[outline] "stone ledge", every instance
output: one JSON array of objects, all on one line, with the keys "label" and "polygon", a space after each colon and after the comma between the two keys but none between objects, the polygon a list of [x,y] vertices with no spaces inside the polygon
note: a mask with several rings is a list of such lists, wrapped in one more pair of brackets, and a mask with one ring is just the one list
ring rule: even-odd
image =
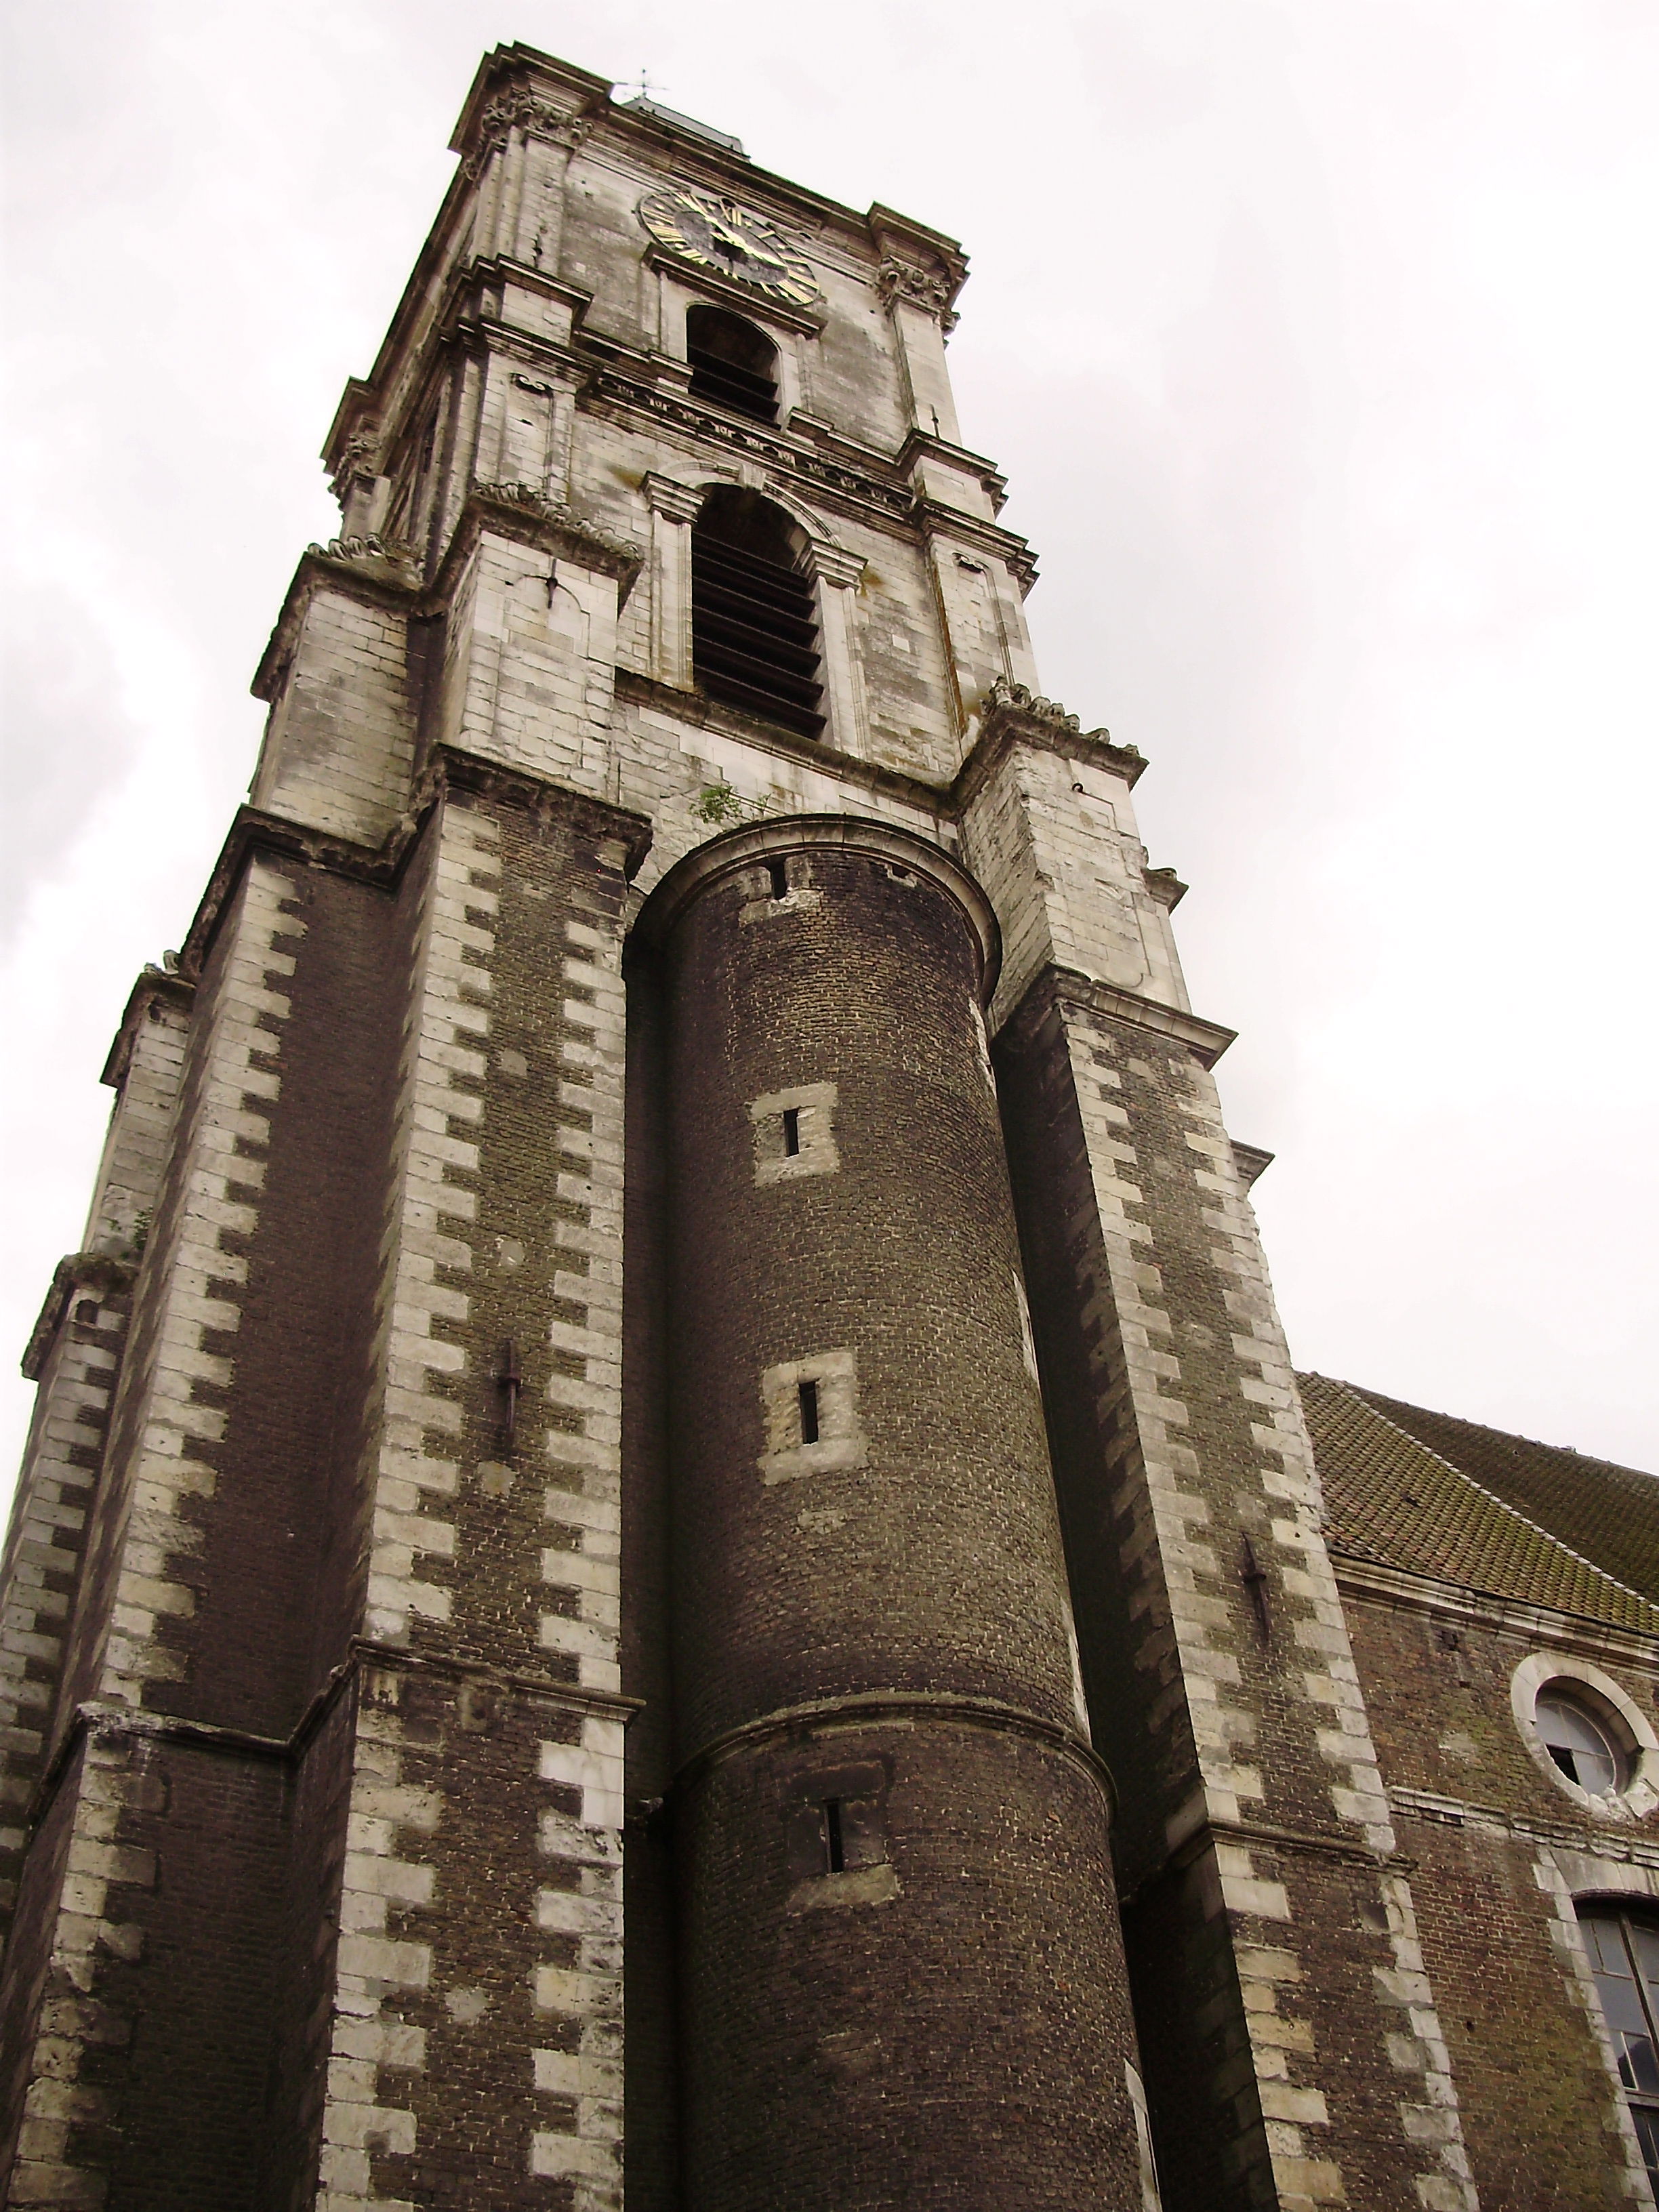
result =
[{"label": "stone ledge", "polygon": [[1160,1881],[1185,1872],[1209,1851],[1225,1846],[1284,1853],[1408,1876],[1418,1870],[1419,1861],[1400,1851],[1383,1852],[1346,1837],[1282,1827],[1268,1823],[1200,1817],[1158,1864],[1119,1893],[1120,1908],[1126,1910],[1140,1900]]},{"label": "stone ledge", "polygon": [[1659,1668],[1659,1638],[1577,1614],[1443,1581],[1381,1562],[1330,1541],[1329,1551],[1340,1594],[1346,1598],[1387,1606],[1507,1634],[1597,1662],[1613,1657],[1650,1669]]},{"label": "stone ledge", "polygon": [[1235,1168],[1245,1188],[1249,1191],[1277,1156],[1261,1148],[1232,1139],[1231,1147]]},{"label": "stone ledge", "polygon": [[826,746],[696,690],[677,690],[635,670],[618,666],[615,673],[617,700],[665,715],[687,729],[705,729],[847,786],[881,794],[952,828],[948,793],[941,787]]},{"label": "stone ledge", "polygon": [[1085,762],[1124,779],[1132,788],[1148,763],[1136,746],[1116,744],[1104,727],[1084,732],[1079,719],[1056,702],[1033,693],[1025,686],[999,678],[986,700],[980,731],[962,764],[949,794],[950,805],[960,815],[1013,747],[1019,744]]},{"label": "stone ledge", "polygon": [[157,1000],[170,1000],[187,1014],[193,1005],[196,985],[176,969],[146,964],[132,988],[100,1080],[118,1090],[125,1080],[138,1024]]},{"label": "stone ledge", "polygon": [[797,1737],[814,1730],[866,1729],[895,1723],[908,1729],[927,1721],[1019,1735],[1041,1742],[1082,1770],[1100,1790],[1109,1823],[1115,1818],[1117,1791],[1109,1767],[1091,1745],[1066,1724],[996,1700],[952,1692],[889,1690],[864,1692],[789,1706],[723,1732],[697,1749],[681,1763],[672,1784],[676,1793],[684,1791],[709,1768],[750,1747],[779,1736]]},{"label": "stone ledge", "polygon": [[1029,1049],[1036,1030],[1049,1012],[1064,1003],[1097,1018],[1138,1027],[1192,1052],[1206,1068],[1212,1066],[1238,1033],[1192,1014],[1061,967],[1050,964],[1040,971],[1002,1025],[998,1036],[1017,1052]]},{"label": "stone ledge", "polygon": [[980,956],[981,992],[988,1000],[994,986],[1001,955],[1000,930],[989,901],[975,880],[943,848],[913,832],[866,816],[839,813],[785,815],[763,820],[724,833],[692,849],[668,872],[651,894],[634,928],[640,943],[654,946],[663,942],[682,908],[718,878],[772,856],[812,848],[862,854],[927,876],[960,910],[976,941]]},{"label": "stone ledge", "polygon": [[180,957],[182,988],[193,990],[229,897],[250,859],[257,853],[269,854],[340,875],[384,891],[394,890],[432,809],[452,787],[505,799],[544,820],[562,816],[584,823],[599,835],[616,836],[625,847],[624,872],[631,878],[649,849],[652,825],[644,816],[526,770],[507,768],[442,744],[411,794],[408,809],[380,847],[369,847],[290,818],[246,805],[239,809],[188,933]]},{"label": "stone ledge", "polygon": [[94,1287],[115,1296],[130,1291],[137,1273],[136,1261],[98,1252],[81,1252],[60,1260],[20,1364],[24,1377],[38,1382],[74,1291],[83,1287]]},{"label": "stone ledge", "polygon": [[483,1684],[507,1696],[615,1720],[625,1726],[645,1703],[637,1698],[499,1669],[462,1656],[440,1653],[421,1653],[354,1636],[348,1644],[348,1657],[333,1669],[288,1736],[269,1735],[189,1717],[96,1701],[77,1704],[52,1749],[27,1816],[27,1827],[37,1827],[76,1747],[82,1739],[136,1739],[189,1746],[214,1754],[295,1765],[302,1758],[324,1719],[350,1684],[368,1668],[435,1674],[459,1684]]}]

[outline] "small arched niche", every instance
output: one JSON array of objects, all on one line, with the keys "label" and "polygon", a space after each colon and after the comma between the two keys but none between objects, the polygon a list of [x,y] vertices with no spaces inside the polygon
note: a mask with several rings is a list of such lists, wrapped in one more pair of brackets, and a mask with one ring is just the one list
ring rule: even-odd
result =
[{"label": "small arched niche", "polygon": [[691,532],[693,659],[696,680],[707,694],[812,738],[823,731],[817,621],[804,535],[788,515],[757,493],[738,487],[720,487],[707,497]]},{"label": "small arched niche", "polygon": [[699,305],[690,307],[686,319],[687,357],[691,368],[690,394],[767,423],[776,422],[778,405],[778,350],[761,330],[740,316],[716,307]]}]

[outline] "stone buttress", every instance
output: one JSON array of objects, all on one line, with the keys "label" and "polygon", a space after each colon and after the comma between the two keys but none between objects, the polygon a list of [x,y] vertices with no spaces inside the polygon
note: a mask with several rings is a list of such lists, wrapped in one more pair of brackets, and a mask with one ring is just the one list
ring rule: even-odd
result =
[{"label": "stone buttress", "polygon": [[1188,1012],[1166,923],[1183,886],[1143,865],[1129,799],[1141,762],[1052,716],[1026,716],[987,748],[964,823],[964,848],[992,896],[1023,916],[995,1001],[996,1055],[1091,1721],[1121,1791],[1116,1861],[1152,2118],[1167,2201],[1178,2204],[1474,2206],[1456,2100],[1324,1540],[1314,1466],[1246,1189],[1255,1158],[1228,1140],[1210,1071],[1231,1035]]}]

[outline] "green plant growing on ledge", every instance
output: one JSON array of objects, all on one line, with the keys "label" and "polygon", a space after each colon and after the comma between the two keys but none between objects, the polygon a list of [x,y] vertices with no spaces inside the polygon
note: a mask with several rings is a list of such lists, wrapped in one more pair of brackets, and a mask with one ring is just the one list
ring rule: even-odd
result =
[{"label": "green plant growing on ledge", "polygon": [[697,817],[713,824],[725,825],[757,820],[768,814],[775,804],[771,793],[757,798],[746,798],[728,784],[722,782],[703,787],[693,810]]}]

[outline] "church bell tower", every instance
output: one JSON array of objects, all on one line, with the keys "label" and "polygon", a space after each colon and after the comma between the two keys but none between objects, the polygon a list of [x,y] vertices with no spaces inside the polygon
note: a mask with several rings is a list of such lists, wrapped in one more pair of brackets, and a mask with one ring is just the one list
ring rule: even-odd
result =
[{"label": "church bell tower", "polygon": [[1021,607],[1035,569],[954,415],[945,352],[966,264],[954,242],[880,205],[859,215],[750,165],[736,141],[518,46],[487,58],[459,121],[456,175],[369,377],[349,385],[328,441],[342,534],[304,553],[257,676],[266,739],[176,969],[143,972],[108,1063],[117,1102],[83,1249],[60,1267],[29,1352],[40,1402],[5,1561],[3,2202],[282,2212],[790,2212],[810,2206],[1047,2212],[1472,2207],[1449,2072],[1323,1538],[1310,1454],[1245,1190],[1262,1157],[1225,1135],[1210,1072],[1231,1033],[1189,1010],[1170,925],[1183,887],[1143,852],[1131,801],[1142,757],[1040,696]]}]

